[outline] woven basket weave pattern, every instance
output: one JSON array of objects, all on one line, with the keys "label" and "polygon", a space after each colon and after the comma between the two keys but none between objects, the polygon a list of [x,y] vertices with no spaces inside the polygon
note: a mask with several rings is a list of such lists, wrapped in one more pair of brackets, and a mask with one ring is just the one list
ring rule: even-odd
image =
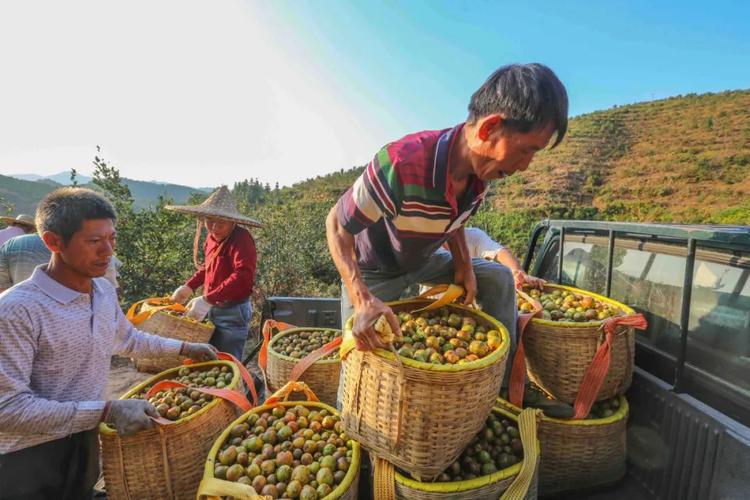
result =
[{"label": "woven basket weave pattern", "polygon": [[[217,398],[192,417],[167,426],[159,426],[128,436],[120,436],[111,432],[100,432],[103,468],[108,498],[113,500],[166,499],[194,499],[203,473],[203,466],[206,457],[218,435],[236,418],[237,410],[232,403]],[[176,369],[149,379],[148,384],[152,385],[159,380],[174,378]],[[235,375],[232,383],[238,388],[242,387],[237,369],[233,368]],[[121,398],[125,399],[140,390],[132,389]],[[231,365],[225,362],[211,362],[206,365],[212,366],[217,363]]]},{"label": "woven basket weave pattern", "polygon": [[[530,380],[559,400],[571,404],[576,400],[583,378],[604,338],[604,332],[600,327],[602,322],[591,322],[578,324],[569,322],[557,322],[534,318],[528,325],[523,336],[527,369]],[[611,348],[611,357],[609,369],[595,400],[608,399],[624,393],[631,385],[634,362],[635,330],[631,327],[620,326],[616,329]],[[609,298],[587,291],[565,286],[549,284],[544,287],[550,290],[565,290],[593,297],[597,300],[616,307],[627,314],[634,314],[633,310],[627,306]]]},{"label": "woven basket weave pattern", "polygon": [[[202,323],[197,323],[168,314],[162,311],[158,311],[140,324],[137,328],[142,331],[153,334],[186,342],[207,343],[210,339],[214,330],[213,326]],[[143,372],[158,373],[179,366],[185,358],[181,356],[167,356],[158,358],[141,358],[135,360],[136,369]]]},{"label": "woven basket weave pattern", "polygon": [[[354,349],[343,363],[342,416],[346,432],[366,448],[416,477],[426,480],[437,476],[460,454],[469,442],[481,429],[492,408],[503,379],[508,350],[492,364],[472,370],[454,371],[425,370],[404,365],[402,369],[398,363],[376,354]],[[461,314],[471,314],[481,324],[503,332],[507,343],[507,331],[497,322],[492,323],[489,317],[459,306],[447,306]],[[413,310],[430,301],[408,301],[391,305],[394,312]]]},{"label": "woven basket weave pattern", "polygon": [[[402,500],[497,500],[508,488],[518,475],[517,472],[495,482],[471,489],[456,488],[464,491],[446,491],[453,485],[467,484],[466,482],[454,483],[431,483],[430,487],[436,484],[444,485],[446,490],[440,492],[428,491],[405,484],[401,475],[397,473],[395,484],[396,499]],[[529,500],[536,500],[538,493],[539,462],[528,491],[524,499]],[[513,421],[519,422],[514,413],[503,408],[499,410],[495,407],[494,412]],[[520,471],[520,463],[516,468]]]},{"label": "woven basket weave pattern", "polygon": [[[596,327],[573,327],[557,328],[544,324],[537,324],[532,320],[524,335],[524,341],[528,375],[533,382],[561,401],[572,404],[577,397],[583,377],[591,362],[600,344],[600,339],[603,332]],[[634,354],[635,333],[633,327],[619,327],[613,339],[610,366],[596,400],[608,399],[624,392],[628,389],[632,381]]]},{"label": "woven basket weave pattern", "polygon": [[[340,375],[341,363],[337,355],[335,359],[325,360],[318,360],[305,371],[300,380],[308,385],[316,395],[320,401],[329,405],[335,407]],[[267,374],[267,380],[270,393],[274,393],[283,387],[290,379],[291,372],[298,360],[280,354],[273,349],[275,341],[281,337],[300,331],[331,330],[319,328],[304,328],[283,331],[274,337],[268,349]]]},{"label": "woven basket weave pattern", "polygon": [[[621,409],[614,416],[605,419],[576,421],[565,421],[543,417],[538,426],[538,435],[541,447],[541,461],[539,471],[539,492],[543,495],[549,495],[586,488],[609,485],[619,481],[626,473],[626,430],[628,410],[626,398],[620,397]],[[520,410],[506,401],[498,398],[498,405],[517,414]]]}]

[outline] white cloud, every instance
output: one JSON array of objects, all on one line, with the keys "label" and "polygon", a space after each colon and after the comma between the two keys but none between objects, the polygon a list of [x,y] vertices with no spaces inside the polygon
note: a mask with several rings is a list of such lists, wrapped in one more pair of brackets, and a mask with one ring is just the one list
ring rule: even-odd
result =
[{"label": "white cloud", "polygon": [[26,0],[0,5],[0,59],[4,64],[0,88],[3,118],[0,122],[0,173],[30,173],[49,174],[72,168],[88,173],[97,143],[105,157],[120,169],[122,176],[203,186],[228,183],[248,177],[285,184],[367,161],[386,138],[368,116],[341,99],[329,78],[306,58],[302,40],[277,40],[270,3],[226,1],[40,1]]}]

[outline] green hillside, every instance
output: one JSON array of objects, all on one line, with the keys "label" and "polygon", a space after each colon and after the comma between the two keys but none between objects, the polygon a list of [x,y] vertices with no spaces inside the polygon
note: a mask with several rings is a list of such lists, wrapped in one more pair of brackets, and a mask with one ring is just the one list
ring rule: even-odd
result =
[{"label": "green hillside", "polygon": [[[11,177],[0,175],[0,197],[6,204],[10,204],[14,213],[25,213],[34,214],[36,206],[45,194],[62,185],[48,179],[41,179],[34,181],[22,180]],[[175,203],[185,203],[193,193],[206,194],[203,190],[186,186],[142,181],[127,179],[123,179],[123,183],[129,187],[134,200],[134,208],[151,208],[155,206],[160,196],[173,199]],[[91,188],[91,184],[83,184],[83,185]]]},{"label": "green hillside", "polygon": [[[0,175],[0,198],[7,204],[11,204],[13,213],[25,213],[33,215],[35,213],[36,205],[41,198],[56,187],[48,182],[34,181],[26,181]],[[4,210],[0,208],[3,212],[12,210]]]},{"label": "green hillside", "polygon": [[[667,99],[617,107],[576,117],[570,120],[569,134],[559,147],[538,154],[530,168],[494,184],[489,199],[472,222],[517,251],[523,252],[532,225],[545,217],[695,223],[750,224],[750,89],[712,94],[679,96]],[[362,171],[362,166],[311,179],[280,190],[272,205],[291,203],[303,219],[309,214],[325,214]],[[316,221],[322,233],[323,219]],[[262,203],[254,209],[263,213]]]}]

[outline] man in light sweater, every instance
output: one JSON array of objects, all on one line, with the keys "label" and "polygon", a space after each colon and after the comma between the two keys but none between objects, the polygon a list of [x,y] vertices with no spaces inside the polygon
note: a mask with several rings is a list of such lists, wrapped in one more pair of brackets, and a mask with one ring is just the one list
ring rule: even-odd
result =
[{"label": "man in light sweater", "polygon": [[122,434],[133,433],[154,425],[150,417],[158,415],[152,405],[142,400],[103,401],[110,360],[113,354],[137,357],[153,357],[180,353],[196,360],[216,359],[215,351],[208,344],[192,344],[150,335],[136,330],[121,313],[114,288],[102,277],[107,270],[115,242],[115,210],[99,193],[83,188],[60,188],[47,195],[39,204],[36,217],[37,228],[52,255],[47,265],[37,267],[31,277],[0,294],[0,468],[0,499],[32,498],[37,499],[91,499],[92,488],[98,476],[98,444],[96,428],[100,422],[110,423]]}]

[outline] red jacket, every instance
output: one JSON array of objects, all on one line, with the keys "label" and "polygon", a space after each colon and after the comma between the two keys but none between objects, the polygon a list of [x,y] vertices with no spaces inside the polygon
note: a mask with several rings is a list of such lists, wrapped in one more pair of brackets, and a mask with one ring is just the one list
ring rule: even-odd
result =
[{"label": "red jacket", "polygon": [[254,241],[248,230],[237,226],[229,236],[222,242],[218,242],[209,233],[204,245],[204,265],[186,282],[187,286],[194,290],[203,285],[203,296],[210,303],[214,305],[229,301],[241,301],[249,298],[253,289],[256,269],[257,255]]}]

